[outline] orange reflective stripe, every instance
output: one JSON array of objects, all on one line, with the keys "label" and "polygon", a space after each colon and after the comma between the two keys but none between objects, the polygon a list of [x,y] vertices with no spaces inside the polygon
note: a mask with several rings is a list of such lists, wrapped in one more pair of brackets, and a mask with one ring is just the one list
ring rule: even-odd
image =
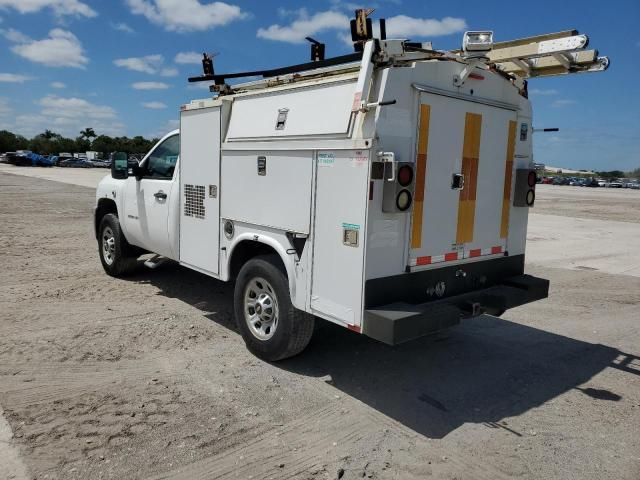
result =
[{"label": "orange reflective stripe", "polygon": [[509,121],[508,130],[508,139],[506,155],[503,198],[500,237],[503,238],[508,238],[509,218],[511,199],[512,180],[513,170],[513,161],[515,149],[515,142],[517,125],[516,121]]},{"label": "orange reflective stripe", "polygon": [[414,195],[414,204],[412,214],[411,248],[421,248],[423,213],[423,207],[425,192],[427,157],[430,116],[430,105],[425,104],[421,104],[417,144],[416,171],[416,175]]},{"label": "orange reflective stripe", "polygon": [[465,119],[464,139],[462,157],[462,173],[464,177],[464,188],[460,191],[458,211],[458,219],[457,226],[456,243],[461,244],[473,241],[475,216],[477,183],[480,147],[482,115],[468,112],[467,111]]}]

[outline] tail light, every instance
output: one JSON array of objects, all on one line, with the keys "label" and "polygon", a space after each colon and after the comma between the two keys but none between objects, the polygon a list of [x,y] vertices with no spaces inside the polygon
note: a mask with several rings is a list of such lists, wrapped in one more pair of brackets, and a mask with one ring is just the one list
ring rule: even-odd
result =
[{"label": "tail light", "polygon": [[514,198],[513,205],[517,207],[532,207],[535,202],[535,188],[537,180],[537,175],[535,170],[529,169],[518,169],[516,172],[516,176]]},{"label": "tail light", "polygon": [[399,184],[403,187],[407,187],[412,183],[413,179],[413,169],[410,165],[406,164],[399,167],[397,175],[397,179]]},{"label": "tail light", "polygon": [[413,201],[414,175],[414,164],[406,162],[390,162],[385,165],[395,170],[395,175],[385,175],[383,190],[383,201],[382,208],[384,212],[393,213],[404,212],[410,209]]}]

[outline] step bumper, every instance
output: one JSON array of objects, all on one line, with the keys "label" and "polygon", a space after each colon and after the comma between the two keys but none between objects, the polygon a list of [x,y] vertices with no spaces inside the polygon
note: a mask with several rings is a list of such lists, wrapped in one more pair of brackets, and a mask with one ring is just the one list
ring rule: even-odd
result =
[{"label": "step bumper", "polygon": [[548,280],[528,275],[520,275],[503,280],[500,284],[488,288],[416,305],[399,302],[365,310],[362,333],[370,337],[390,345],[395,345],[456,325],[464,318],[471,318],[485,313],[498,314],[505,310],[546,298],[548,294],[549,284]]}]

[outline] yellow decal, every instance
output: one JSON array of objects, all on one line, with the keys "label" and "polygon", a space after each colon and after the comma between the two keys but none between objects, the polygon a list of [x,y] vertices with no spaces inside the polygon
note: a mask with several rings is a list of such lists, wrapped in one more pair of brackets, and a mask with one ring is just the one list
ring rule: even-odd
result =
[{"label": "yellow decal", "polygon": [[462,161],[462,173],[464,177],[464,188],[460,191],[458,213],[456,243],[460,244],[472,242],[474,234],[474,228],[476,201],[477,182],[479,161],[482,116],[478,114],[466,112]]},{"label": "yellow decal", "polygon": [[517,123],[514,121],[509,121],[508,132],[508,141],[506,155],[503,198],[500,237],[504,239],[508,237],[509,218],[511,199],[511,195],[513,168],[513,162],[515,147],[515,142]]},{"label": "yellow decal", "polygon": [[420,248],[422,237],[423,209],[425,190],[428,142],[429,133],[430,111],[430,105],[425,104],[421,104],[417,145],[416,171],[416,175],[414,195],[414,204],[412,214],[412,223],[411,248]]}]

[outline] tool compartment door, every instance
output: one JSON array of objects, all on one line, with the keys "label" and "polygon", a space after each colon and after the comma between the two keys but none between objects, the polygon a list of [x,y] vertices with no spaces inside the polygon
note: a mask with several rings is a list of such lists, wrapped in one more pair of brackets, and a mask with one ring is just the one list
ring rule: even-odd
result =
[{"label": "tool compartment door", "polygon": [[220,138],[221,132],[220,107],[201,108],[181,112],[180,134],[181,138],[180,165],[180,262],[205,273],[217,275],[219,270],[219,233],[220,191],[219,187],[220,165]]},{"label": "tool compartment door", "polygon": [[[409,256],[409,266],[418,267],[487,255],[499,255],[505,252],[509,210],[513,169],[513,142],[515,138],[516,111],[429,93],[420,93],[420,100],[416,154],[416,189],[412,220]],[[456,180],[462,182],[455,186]]]}]

